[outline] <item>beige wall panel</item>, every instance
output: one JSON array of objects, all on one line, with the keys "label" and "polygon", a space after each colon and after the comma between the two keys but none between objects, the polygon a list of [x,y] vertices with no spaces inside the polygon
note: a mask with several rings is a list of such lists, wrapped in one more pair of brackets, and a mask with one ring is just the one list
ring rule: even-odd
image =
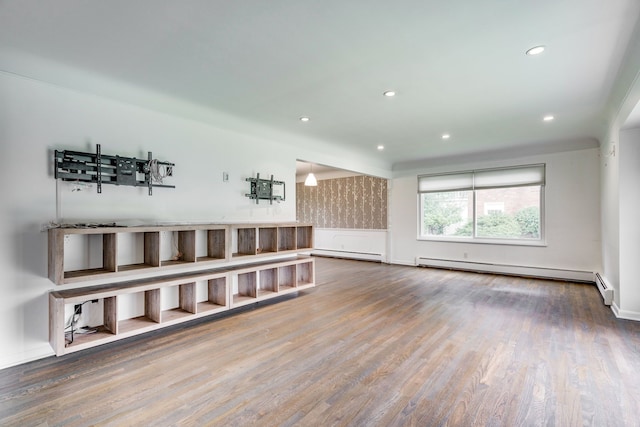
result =
[{"label": "beige wall panel", "polygon": [[369,176],[355,176],[353,177],[320,180],[317,187],[307,187],[302,183],[297,183],[296,187],[297,195],[297,220],[312,223],[319,228],[350,229],[387,229],[387,180]]}]

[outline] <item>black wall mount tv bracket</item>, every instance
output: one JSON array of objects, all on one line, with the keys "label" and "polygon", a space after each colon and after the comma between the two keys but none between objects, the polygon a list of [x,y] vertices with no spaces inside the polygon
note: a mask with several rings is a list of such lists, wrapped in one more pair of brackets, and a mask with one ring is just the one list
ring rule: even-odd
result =
[{"label": "black wall mount tv bracket", "polygon": [[[257,205],[260,200],[269,200],[272,205],[274,200],[276,201],[284,201],[286,196],[285,187],[285,182],[281,181],[275,181],[272,174],[270,179],[261,179],[259,172],[255,178],[246,178],[246,181],[250,182],[250,193],[244,194],[251,199],[255,199]],[[281,186],[282,190],[281,193],[277,190]]]},{"label": "black wall mount tv bracket", "polygon": [[[106,155],[101,154],[101,144],[96,144],[96,153],[89,153],[65,150],[61,151],[55,150],[54,159],[55,164],[54,173],[55,178],[65,181],[71,181],[97,184],[97,193],[102,193],[102,184],[106,184],[148,187],[148,195],[152,195],[152,187],[175,188],[175,186],[161,183],[161,177],[173,175],[173,168],[175,164],[167,162],[163,162],[153,159],[152,152],[148,152],[148,160],[127,157]],[[164,174],[159,174],[159,168],[164,168]]]}]

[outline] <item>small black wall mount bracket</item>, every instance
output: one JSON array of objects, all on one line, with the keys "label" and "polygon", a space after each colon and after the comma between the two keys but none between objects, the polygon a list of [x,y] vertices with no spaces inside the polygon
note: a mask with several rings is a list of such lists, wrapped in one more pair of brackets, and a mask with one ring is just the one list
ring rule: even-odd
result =
[{"label": "small black wall mount bracket", "polygon": [[71,181],[97,184],[97,193],[101,193],[103,184],[123,185],[148,188],[148,194],[152,195],[152,187],[175,188],[175,186],[163,184],[162,179],[173,175],[174,164],[153,159],[152,152],[148,152],[148,160],[127,157],[106,155],[101,154],[101,144],[96,144],[96,153],[89,153],[65,150],[61,151],[55,150],[54,157],[55,166],[54,171],[54,177],[63,181]]},{"label": "small black wall mount bracket", "polygon": [[251,199],[255,199],[258,205],[259,200],[269,200],[271,205],[275,201],[284,201],[286,193],[285,190],[285,182],[281,181],[275,181],[272,174],[270,179],[261,179],[259,172],[255,178],[246,178],[246,181],[250,182],[250,193],[244,194]]}]

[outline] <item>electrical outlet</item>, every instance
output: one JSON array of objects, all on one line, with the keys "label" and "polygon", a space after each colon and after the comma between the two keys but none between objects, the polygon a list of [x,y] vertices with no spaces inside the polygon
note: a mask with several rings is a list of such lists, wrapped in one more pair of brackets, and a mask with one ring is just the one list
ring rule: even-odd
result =
[{"label": "electrical outlet", "polygon": [[74,305],[74,314],[81,314],[82,312],[82,304],[78,304]]}]

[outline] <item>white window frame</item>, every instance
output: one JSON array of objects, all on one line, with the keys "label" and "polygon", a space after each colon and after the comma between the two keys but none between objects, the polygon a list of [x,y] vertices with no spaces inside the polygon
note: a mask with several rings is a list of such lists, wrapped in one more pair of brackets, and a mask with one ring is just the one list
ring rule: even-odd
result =
[{"label": "white window frame", "polygon": [[[526,246],[546,246],[546,217],[545,200],[546,164],[531,164],[508,167],[462,171],[436,174],[418,175],[417,211],[418,209],[417,240],[468,243]],[[512,188],[526,186],[540,186],[540,239],[516,239],[476,237],[477,208],[476,203],[476,190],[496,188]],[[472,197],[473,235],[469,237],[463,236],[436,236],[422,235],[423,223],[423,217],[422,194],[430,192],[448,192],[451,191],[472,191]],[[514,180],[515,185],[497,185],[493,178],[511,172],[522,175]]]}]

